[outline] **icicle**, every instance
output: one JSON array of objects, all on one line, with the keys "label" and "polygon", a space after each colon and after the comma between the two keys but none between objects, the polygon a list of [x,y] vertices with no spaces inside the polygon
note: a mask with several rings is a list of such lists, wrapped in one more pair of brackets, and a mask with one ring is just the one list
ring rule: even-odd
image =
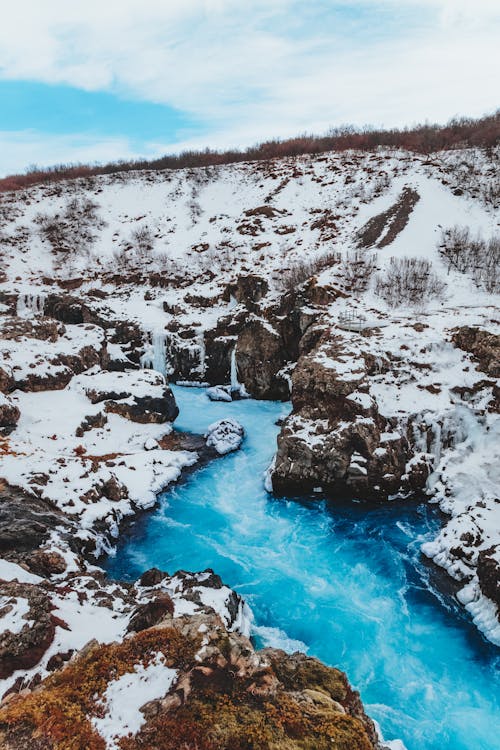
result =
[{"label": "icicle", "polygon": [[436,420],[436,422],[432,424],[433,440],[430,452],[433,454],[435,463],[434,465],[437,466],[441,458],[442,444],[442,431],[440,422]]},{"label": "icicle", "polygon": [[238,376],[236,356],[236,345],[231,351],[231,366],[230,370],[231,376],[230,374],[231,379],[230,381],[231,391],[240,391],[240,385],[238,380]]},{"label": "icicle", "polygon": [[167,370],[166,355],[166,333],[156,331],[150,334],[150,341],[140,360],[141,367],[145,369],[152,369],[166,375]]},{"label": "icicle", "polygon": [[198,370],[201,378],[203,378],[205,371],[205,367],[206,351],[204,335],[205,334],[201,333],[198,339],[199,349],[199,361]]},{"label": "icicle", "polygon": [[44,313],[45,299],[45,295],[39,293],[33,294],[27,293],[29,294],[19,294],[17,302],[17,307],[16,314],[20,317],[31,317],[42,316]]}]

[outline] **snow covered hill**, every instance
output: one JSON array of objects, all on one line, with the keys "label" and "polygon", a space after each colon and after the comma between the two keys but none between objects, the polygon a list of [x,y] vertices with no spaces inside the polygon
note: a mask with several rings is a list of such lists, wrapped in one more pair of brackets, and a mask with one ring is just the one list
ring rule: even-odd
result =
[{"label": "snow covered hill", "polygon": [[[109,549],[124,517],[154,503],[155,493],[201,459],[216,453],[202,437],[182,443],[171,427],[176,405],[161,375],[137,372],[140,367],[156,370],[178,382],[210,383],[215,398],[253,397],[292,400],[292,412],[282,428],[267,485],[276,491],[345,493],[382,502],[416,493],[440,504],[448,519],[437,539],[422,550],[457,581],[457,597],[489,639],[500,644],[499,605],[500,537],[499,484],[500,269],[499,150],[458,150],[426,156],[382,148],[374,152],[344,152],[176,171],[132,172],[55,183],[0,195],[0,478],[48,514],[46,531],[34,543],[63,556],[50,575],[76,572],[75,555]],[[39,574],[22,551],[9,548],[5,560]],[[237,448],[239,425],[233,425],[232,443]],[[69,527],[80,548],[68,542]]]}]

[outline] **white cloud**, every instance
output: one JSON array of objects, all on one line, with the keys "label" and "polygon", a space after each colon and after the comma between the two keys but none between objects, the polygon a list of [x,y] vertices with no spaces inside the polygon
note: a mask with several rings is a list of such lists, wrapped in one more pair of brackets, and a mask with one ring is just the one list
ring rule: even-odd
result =
[{"label": "white cloud", "polygon": [[[79,163],[106,162],[120,159],[138,158],[139,154],[135,152],[127,138],[105,138],[97,139],[84,134],[78,134],[65,136],[45,134],[27,130],[19,132],[0,131],[0,177],[9,174],[16,173],[32,165],[43,166],[65,163]],[[152,150],[146,149],[148,157],[158,154],[152,146]]]},{"label": "white cloud", "polygon": [[[0,31],[0,77],[68,84],[90,90],[106,90],[173,106],[206,123],[206,135],[188,145],[244,145],[266,137],[291,134],[302,130],[315,131],[343,122],[401,125],[427,119],[443,121],[456,114],[480,115],[498,107],[500,4],[495,0],[360,0],[315,0],[305,4],[295,0],[136,0],[90,0],[71,2],[64,0],[19,0],[3,10]],[[368,28],[351,20],[353,8],[370,9],[379,22]],[[334,9],[340,12],[321,25],[321,13]],[[320,22],[309,28],[307,13],[315,12]],[[342,15],[342,9],[351,11],[348,22]],[[101,152],[101,144],[95,144],[96,154]],[[81,149],[70,147],[68,155]]]}]

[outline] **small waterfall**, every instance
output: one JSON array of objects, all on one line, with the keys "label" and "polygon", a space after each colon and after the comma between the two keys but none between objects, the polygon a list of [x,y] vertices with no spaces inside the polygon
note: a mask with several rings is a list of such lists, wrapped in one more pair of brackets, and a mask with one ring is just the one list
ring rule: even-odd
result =
[{"label": "small waterfall", "polygon": [[166,375],[167,370],[166,353],[166,334],[161,331],[154,331],[149,336],[149,342],[140,360],[141,367],[145,369],[152,369]]},{"label": "small waterfall", "polygon": [[41,293],[28,293],[26,294],[19,294],[17,302],[17,307],[16,314],[20,317],[34,317],[43,316],[45,303],[45,295]]},{"label": "small waterfall", "polygon": [[230,380],[231,392],[240,391],[240,384],[238,380],[238,372],[236,358],[236,346],[231,350],[230,369]]}]

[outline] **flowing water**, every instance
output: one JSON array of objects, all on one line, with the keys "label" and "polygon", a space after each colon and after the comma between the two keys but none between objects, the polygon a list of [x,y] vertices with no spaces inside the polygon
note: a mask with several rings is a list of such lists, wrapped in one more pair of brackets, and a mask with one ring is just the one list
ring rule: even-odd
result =
[{"label": "flowing water", "polygon": [[302,650],[346,671],[352,684],[360,691],[368,713],[380,723],[385,738],[401,738],[408,750],[498,750],[500,746],[500,651],[484,641],[453,601],[434,580],[435,572],[421,559],[420,544],[436,535],[440,522],[436,511],[425,505],[391,504],[377,509],[361,503],[328,504],[321,499],[277,500],[265,492],[263,474],[273,456],[278,428],[274,422],[288,410],[285,404],[247,400],[230,403],[211,403],[202,389],[174,388],[180,411],[175,429],[202,432],[213,420],[232,415],[244,425],[247,434],[242,449],[195,472],[183,483],[161,496],[160,506],[154,513],[141,517],[120,540],[116,556],[108,559],[106,566],[112,577],[131,579],[153,565],[168,571],[213,569],[248,601],[255,616],[254,638],[259,645],[272,645],[291,650]]}]

